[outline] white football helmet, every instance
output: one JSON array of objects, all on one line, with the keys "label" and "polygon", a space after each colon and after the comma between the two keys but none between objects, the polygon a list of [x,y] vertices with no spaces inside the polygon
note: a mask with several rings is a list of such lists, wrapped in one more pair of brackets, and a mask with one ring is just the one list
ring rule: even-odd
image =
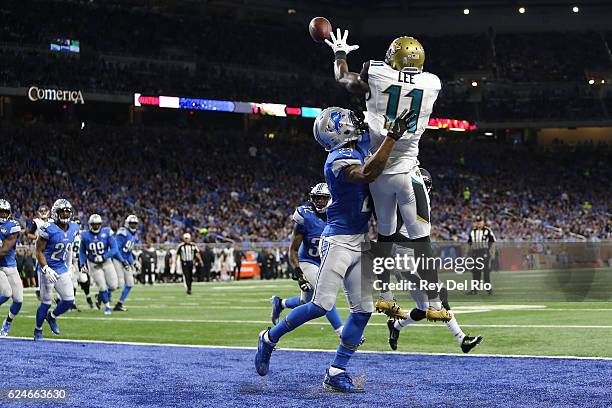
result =
[{"label": "white football helmet", "polygon": [[139,220],[137,216],[133,214],[130,214],[126,219],[124,225],[124,227],[131,231],[132,233],[136,232],[138,228]]},{"label": "white football helmet", "polygon": [[10,203],[6,200],[4,199],[0,199],[0,223],[5,223],[10,218],[11,214],[11,207]]},{"label": "white football helmet", "polygon": [[352,110],[336,107],[329,107],[322,111],[317,118],[313,126],[313,130],[314,136],[318,143],[322,145],[326,151],[332,151],[342,146],[351,141],[359,140],[361,136],[367,129],[367,125],[357,117]]},{"label": "white football helmet", "polygon": [[331,195],[329,191],[327,183],[319,183],[312,188],[309,194],[310,200],[314,206],[317,212],[321,213],[325,212],[331,200]]},{"label": "white football helmet", "polygon": [[65,199],[57,199],[54,203],[51,209],[51,217],[56,223],[61,224],[67,224],[71,221],[73,213],[73,208],[69,201]]},{"label": "white football helmet", "polygon": [[102,217],[98,214],[92,214],[89,218],[88,223],[90,231],[94,233],[98,233],[100,231],[102,224]]}]

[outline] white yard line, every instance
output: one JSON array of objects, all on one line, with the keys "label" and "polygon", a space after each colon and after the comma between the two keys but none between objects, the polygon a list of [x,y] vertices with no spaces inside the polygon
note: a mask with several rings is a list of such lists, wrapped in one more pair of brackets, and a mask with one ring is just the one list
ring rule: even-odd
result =
[{"label": "white yard line", "polygon": [[[384,356],[392,354],[399,355],[406,355],[447,356],[461,358],[527,358],[550,359],[598,360],[612,361],[612,357],[594,357],[572,356],[552,356],[530,355],[489,354],[465,354],[443,353],[413,352],[384,351],[386,352],[364,350],[360,350],[359,353],[372,354]],[[100,344],[141,346],[160,347],[192,348],[203,349],[223,349],[246,350],[256,350],[258,347],[234,346],[204,345],[182,344],[171,344],[143,342],[114,341],[92,340],[60,339],[45,339],[44,342],[56,342]],[[336,353],[335,349],[286,348],[285,348],[281,348],[277,351],[286,352],[296,351],[307,352],[317,352]],[[30,341],[34,341],[28,337],[8,337],[5,339],[16,339]]]},{"label": "white yard line", "polygon": [[[238,320],[228,319],[224,320],[220,319],[182,319],[160,318],[139,318],[123,317],[117,318],[107,317],[61,316],[59,320],[79,320],[110,321],[117,322],[122,321],[145,322],[187,323],[224,324],[252,324],[263,325],[272,323],[268,320]],[[463,324],[462,327],[486,328],[542,328],[565,329],[612,329],[612,325],[529,325],[507,324]],[[446,328],[446,325],[438,324],[417,324],[410,327],[431,328]],[[328,322],[311,321],[305,324],[327,326]],[[382,326],[387,327],[386,323],[377,323],[371,322],[368,326]],[[26,318],[35,318],[35,315],[25,315]]]}]

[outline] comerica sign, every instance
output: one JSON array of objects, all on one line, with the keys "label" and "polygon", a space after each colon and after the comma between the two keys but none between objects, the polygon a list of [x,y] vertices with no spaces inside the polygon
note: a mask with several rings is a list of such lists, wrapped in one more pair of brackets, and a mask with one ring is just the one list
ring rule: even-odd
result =
[{"label": "comerica sign", "polygon": [[50,89],[39,88],[35,86],[31,86],[28,90],[28,98],[32,101],[54,101],[71,102],[75,104],[84,104],[84,101],[82,93],[80,90],[72,90]]}]

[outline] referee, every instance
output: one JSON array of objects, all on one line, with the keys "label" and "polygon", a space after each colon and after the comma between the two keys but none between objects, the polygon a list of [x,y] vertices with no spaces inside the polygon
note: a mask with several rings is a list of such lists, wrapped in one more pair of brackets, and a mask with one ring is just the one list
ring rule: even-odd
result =
[{"label": "referee", "polygon": [[[486,225],[484,220],[481,216],[477,216],[475,226],[470,230],[468,240],[470,256],[473,258],[482,258],[485,266],[482,268],[474,267],[472,270],[473,280],[480,283],[482,274],[484,273],[484,284],[488,286],[487,292],[490,296],[493,292],[490,288],[491,281],[490,277],[491,265],[491,259],[495,253],[495,244],[496,240],[493,231]],[[469,295],[476,295],[478,292],[475,288],[466,293]]]},{"label": "referee", "polygon": [[191,236],[188,232],[183,235],[183,242],[177,247],[177,267],[180,261],[188,296],[192,293],[191,289],[193,278],[194,262],[199,265],[203,264],[199,249],[195,244],[191,243]]}]

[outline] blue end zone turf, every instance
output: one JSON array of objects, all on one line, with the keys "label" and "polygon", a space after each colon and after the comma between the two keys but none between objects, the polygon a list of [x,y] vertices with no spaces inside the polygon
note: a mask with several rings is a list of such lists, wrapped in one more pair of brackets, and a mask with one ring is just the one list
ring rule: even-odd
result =
[{"label": "blue end zone turf", "polygon": [[4,396],[7,389],[24,388],[65,388],[69,395],[67,404],[9,403],[0,399],[0,406],[73,407],[176,407],[237,406],[292,407],[419,406],[459,406],[463,407],[490,406],[573,406],[608,407],[612,405],[612,360],[478,357],[356,353],[350,367],[353,374],[365,377],[366,394],[344,395],[328,393],[321,385],[326,368],[333,356],[332,352],[280,351],[273,352],[270,372],[267,377],[258,377],[253,366],[254,350],[236,349],[157,346],[47,341],[39,343],[25,340],[3,339],[0,343],[2,365],[0,388]]}]

